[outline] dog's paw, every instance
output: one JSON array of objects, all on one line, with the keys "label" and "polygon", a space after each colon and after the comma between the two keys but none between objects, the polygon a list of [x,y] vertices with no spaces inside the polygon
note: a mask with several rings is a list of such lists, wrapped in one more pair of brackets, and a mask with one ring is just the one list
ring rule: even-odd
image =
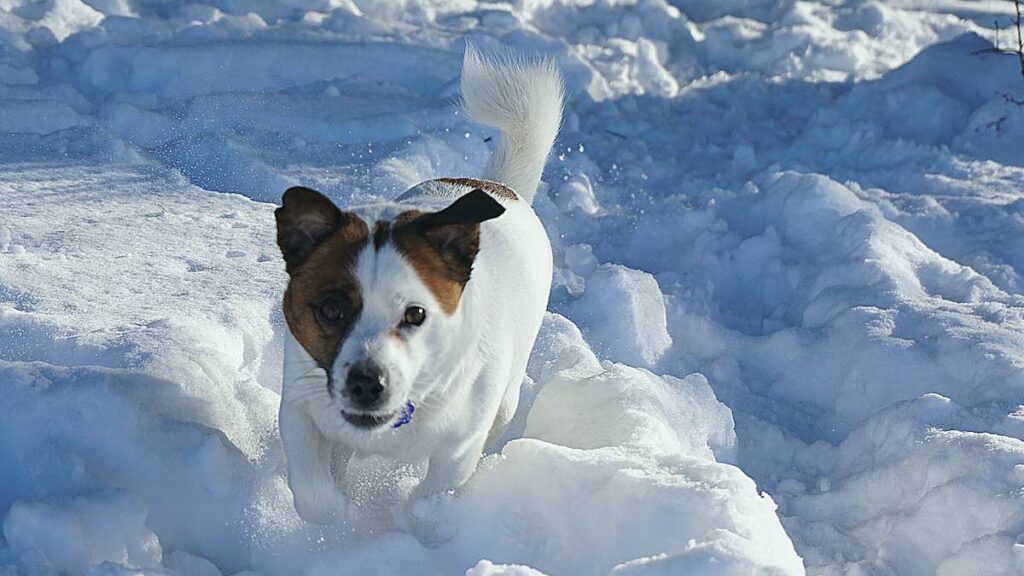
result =
[{"label": "dog's paw", "polygon": [[415,537],[424,546],[430,548],[436,548],[451,540],[455,534],[455,526],[445,511],[452,498],[449,494],[441,494],[422,498],[412,499],[396,507],[394,513],[396,526]]},{"label": "dog's paw", "polygon": [[294,507],[299,516],[306,522],[325,525],[337,524],[345,518],[348,506],[348,500],[341,490],[334,487],[320,487],[316,488],[302,487],[292,487]]}]

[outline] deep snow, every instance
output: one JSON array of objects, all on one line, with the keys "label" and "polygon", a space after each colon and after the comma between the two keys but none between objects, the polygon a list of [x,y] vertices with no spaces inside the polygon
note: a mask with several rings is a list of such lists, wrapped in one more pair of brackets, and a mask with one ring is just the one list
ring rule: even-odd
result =
[{"label": "deep snow", "polygon": [[[715,574],[1024,574],[1024,87],[1015,56],[990,51],[998,21],[1002,48],[1010,44],[1008,1],[880,2],[532,0],[512,3],[333,0],[45,0],[0,1],[0,574],[235,574]],[[453,106],[464,40],[555,57],[569,81],[566,120],[535,205],[555,246],[555,286],[513,427],[462,492],[425,505],[451,540],[431,549],[391,527],[387,507],[413,474],[381,461],[364,462],[357,488],[364,513],[342,528],[304,525],[291,508],[276,427],[283,326],[277,304],[285,279],[274,241],[272,204],[291,183],[317,187],[341,202],[392,197],[424,178],[479,174],[495,134],[466,122]]]}]

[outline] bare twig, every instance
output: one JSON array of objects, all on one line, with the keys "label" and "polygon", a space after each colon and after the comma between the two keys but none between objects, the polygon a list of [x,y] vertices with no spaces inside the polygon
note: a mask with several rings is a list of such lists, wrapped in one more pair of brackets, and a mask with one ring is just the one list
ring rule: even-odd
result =
[{"label": "bare twig", "polygon": [[1016,13],[1016,24],[1018,43],[1017,52],[1020,64],[1022,76],[1024,76],[1024,32],[1022,32],[1022,0],[1014,0],[1014,2]]}]

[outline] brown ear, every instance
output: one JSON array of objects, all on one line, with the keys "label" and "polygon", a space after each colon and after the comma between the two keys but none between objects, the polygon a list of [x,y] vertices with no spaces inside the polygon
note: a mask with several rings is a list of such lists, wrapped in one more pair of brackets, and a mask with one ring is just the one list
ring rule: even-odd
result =
[{"label": "brown ear", "polygon": [[302,187],[291,187],[282,196],[282,206],[274,211],[277,224],[277,240],[286,264],[286,268],[289,274],[302,264],[316,246],[345,223],[347,217],[352,217],[341,211],[325,196],[311,189]]},{"label": "brown ear", "polygon": [[482,190],[476,189],[461,197],[445,209],[438,212],[425,214],[417,219],[417,225],[421,233],[427,241],[442,257],[457,280],[464,284],[468,281],[471,269],[479,249],[479,224],[502,215],[506,211],[503,206]]}]

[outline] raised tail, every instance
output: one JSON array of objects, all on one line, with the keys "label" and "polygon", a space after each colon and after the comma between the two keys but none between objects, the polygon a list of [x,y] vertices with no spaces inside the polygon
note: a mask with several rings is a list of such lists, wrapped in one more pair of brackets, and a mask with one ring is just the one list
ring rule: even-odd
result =
[{"label": "raised tail", "polygon": [[505,184],[530,203],[536,193],[543,169],[556,137],[561,121],[564,92],[562,78],[553,62],[548,60],[530,61],[504,54],[492,59],[485,59],[471,46],[467,46],[464,59],[461,87],[463,98],[462,108],[472,121],[500,129],[500,140],[484,174],[484,178]]}]

